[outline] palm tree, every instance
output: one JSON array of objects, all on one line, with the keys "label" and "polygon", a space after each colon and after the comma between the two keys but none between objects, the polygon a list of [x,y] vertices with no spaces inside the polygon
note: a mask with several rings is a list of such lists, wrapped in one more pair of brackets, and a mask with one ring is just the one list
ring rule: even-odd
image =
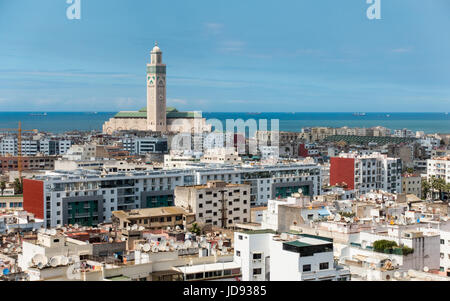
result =
[{"label": "palm tree", "polygon": [[422,199],[427,199],[429,193],[431,188],[430,182],[428,180],[424,179],[422,182]]},{"label": "palm tree", "polygon": [[22,194],[23,192],[23,185],[21,181],[19,180],[21,179],[16,178],[14,182],[14,191],[16,195]]},{"label": "palm tree", "polygon": [[1,195],[3,196],[4,191],[6,188],[6,183],[5,181],[1,181],[0,184]]},{"label": "palm tree", "polygon": [[196,234],[197,235],[199,235],[201,232],[201,230],[197,223],[193,223],[189,231]]},{"label": "palm tree", "polygon": [[442,193],[445,189],[446,184],[444,179],[440,178],[436,178],[434,175],[431,180],[431,187],[433,190],[433,195],[435,191],[438,191],[439,195],[438,199],[442,198]]}]

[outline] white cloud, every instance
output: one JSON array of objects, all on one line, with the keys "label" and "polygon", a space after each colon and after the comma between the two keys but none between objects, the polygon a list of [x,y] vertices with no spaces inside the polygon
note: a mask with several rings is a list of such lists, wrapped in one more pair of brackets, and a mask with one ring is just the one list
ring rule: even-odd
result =
[{"label": "white cloud", "polygon": [[207,32],[207,33],[215,35],[217,35],[221,33],[223,28],[224,28],[224,25],[220,23],[205,23],[204,25]]}]

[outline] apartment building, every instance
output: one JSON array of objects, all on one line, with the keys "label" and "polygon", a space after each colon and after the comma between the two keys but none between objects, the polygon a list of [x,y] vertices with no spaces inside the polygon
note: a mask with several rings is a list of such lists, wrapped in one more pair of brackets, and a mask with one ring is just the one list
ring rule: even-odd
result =
[{"label": "apartment building", "polygon": [[361,194],[367,193],[371,190],[382,190],[393,193],[398,193],[402,191],[401,186],[402,163],[400,158],[390,158],[385,155],[375,152],[375,153],[363,155],[356,153],[342,153],[337,157],[331,158],[330,165],[330,185],[339,185],[343,184],[347,185],[347,189],[354,189]]},{"label": "apartment building", "polygon": [[[46,175],[38,175],[33,179],[24,179],[24,209],[35,214],[38,218],[45,219],[47,228],[68,222],[68,204],[74,202],[84,208],[74,208],[72,217],[80,224],[90,225],[89,222],[109,221],[113,211],[170,206],[174,206],[174,191],[177,186],[203,185],[210,181],[222,181],[234,184],[250,184],[249,200],[251,204],[258,204],[266,202],[270,198],[275,198],[295,192],[302,188],[304,194],[312,196],[321,194],[321,179],[320,166],[313,164],[302,164],[280,164],[269,166],[255,166],[251,167],[235,166],[226,166],[213,168],[201,167],[180,170],[178,169],[146,171],[133,171],[106,175],[94,170],[56,171]],[[84,202],[92,202],[89,206]]]},{"label": "apartment building", "polygon": [[168,143],[167,138],[155,137],[141,137],[143,138],[135,137],[127,138],[120,140],[123,145],[123,149],[127,151],[133,155],[144,155],[150,153],[158,153],[162,154],[168,152]]},{"label": "apartment building", "polygon": [[439,157],[432,159],[427,160],[427,180],[429,180],[433,177],[445,179],[446,183],[450,183],[450,156],[445,156],[447,157]]},{"label": "apartment building", "polygon": [[349,270],[340,267],[335,265],[333,253],[333,240],[328,238],[305,234],[285,233],[278,235],[274,232],[270,230],[258,230],[254,231],[248,231],[236,232],[234,237],[235,247],[234,261],[241,265],[242,275],[242,281],[349,281],[351,277]]},{"label": "apartment building", "polygon": [[[55,160],[57,160],[57,157],[49,156],[23,156],[21,161],[22,163],[22,170],[53,170],[55,166]],[[18,170],[18,164],[19,158],[16,156],[0,156],[0,172],[3,173],[11,171],[15,171]]]},{"label": "apartment building", "polygon": [[[32,139],[28,138],[22,140],[21,144],[21,149],[22,155],[29,156],[34,156],[40,153],[40,154],[49,156],[60,155],[64,154],[69,149],[71,145],[71,141],[67,140],[57,139]],[[18,156],[18,139],[15,137],[6,137],[0,140],[0,154],[5,155]]]},{"label": "apartment building", "polygon": [[176,187],[175,192],[175,205],[181,207],[190,212],[195,214],[195,220],[203,224],[226,228],[232,227],[239,223],[245,223],[250,222],[250,186],[243,184],[229,184],[222,181],[210,181],[205,185],[199,185],[180,187]]},{"label": "apartment building", "polygon": [[234,148],[214,148],[210,149],[205,149],[205,151],[200,161],[201,162],[209,164],[226,164],[237,165],[242,163],[241,157],[239,155],[237,151],[236,152]]},{"label": "apartment building", "polygon": [[417,196],[419,198],[421,198],[422,192],[422,179],[420,175],[408,174],[404,174],[402,177],[402,193],[409,194],[413,194]]},{"label": "apartment building", "polygon": [[175,229],[178,225],[181,229],[185,229],[187,225],[191,224],[195,219],[194,215],[179,207],[161,207],[157,208],[136,209],[129,211],[116,211],[112,212],[112,223],[118,225],[121,230],[136,225],[140,227],[144,227],[145,229],[158,230],[170,228]]}]

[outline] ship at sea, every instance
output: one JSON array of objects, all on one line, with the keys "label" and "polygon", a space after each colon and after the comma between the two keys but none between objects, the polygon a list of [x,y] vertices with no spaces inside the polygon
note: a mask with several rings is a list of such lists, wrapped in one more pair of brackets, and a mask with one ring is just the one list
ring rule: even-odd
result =
[{"label": "ship at sea", "polygon": [[47,116],[47,113],[30,113],[32,114],[28,114],[31,116]]},{"label": "ship at sea", "polygon": [[366,113],[353,113],[353,116],[366,116]]}]

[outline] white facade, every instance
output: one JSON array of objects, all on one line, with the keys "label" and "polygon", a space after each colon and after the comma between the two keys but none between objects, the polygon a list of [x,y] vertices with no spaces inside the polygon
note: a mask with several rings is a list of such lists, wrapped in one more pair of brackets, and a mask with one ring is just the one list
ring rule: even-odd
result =
[{"label": "white facade", "polygon": [[234,260],[241,264],[242,276],[242,281],[317,281],[330,280],[334,281],[338,280],[343,281],[350,280],[350,274],[348,270],[335,267],[332,240],[310,235],[285,234],[277,235],[270,231],[266,230],[252,231],[235,232],[234,240],[235,244],[235,249]]},{"label": "white facade", "polygon": [[[92,196],[97,196],[103,199],[103,213],[104,221],[109,221],[113,210],[126,210],[140,208],[146,202],[142,195],[151,194],[173,196],[175,187],[180,186],[202,185],[214,180],[237,184],[251,182],[250,195],[250,203],[263,203],[272,196],[272,184],[296,184],[298,180],[308,180],[312,186],[311,195],[320,195],[320,167],[315,164],[296,164],[280,165],[250,167],[196,168],[180,170],[179,169],[156,171],[129,172],[121,174],[103,175],[96,171],[80,170],[64,172],[60,171],[50,172],[44,176],[37,176],[35,180],[44,181],[44,195],[43,204],[48,204],[44,209],[47,227],[54,227],[63,222],[62,206],[64,198],[68,198]],[[261,186],[264,190],[264,194],[258,193]]]},{"label": "white facade", "polygon": [[427,160],[427,180],[429,181],[433,177],[445,179],[446,183],[450,183],[450,157],[442,157],[444,158],[439,158],[431,159]]}]

